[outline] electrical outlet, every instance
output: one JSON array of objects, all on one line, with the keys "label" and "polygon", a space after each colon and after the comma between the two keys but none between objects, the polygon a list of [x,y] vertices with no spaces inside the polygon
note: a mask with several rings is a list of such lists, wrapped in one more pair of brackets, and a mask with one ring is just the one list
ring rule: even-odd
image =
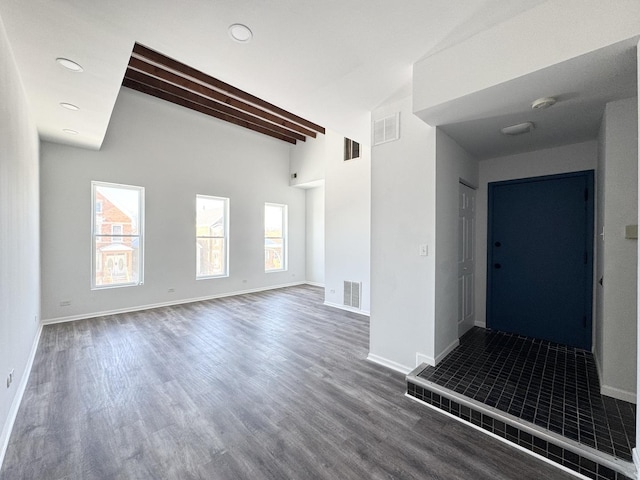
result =
[{"label": "electrical outlet", "polygon": [[69,300],[65,300],[60,302],[60,306],[64,307],[69,306],[71,305],[71,301]]},{"label": "electrical outlet", "polygon": [[173,293],[175,292],[175,288],[168,288],[168,293]]}]

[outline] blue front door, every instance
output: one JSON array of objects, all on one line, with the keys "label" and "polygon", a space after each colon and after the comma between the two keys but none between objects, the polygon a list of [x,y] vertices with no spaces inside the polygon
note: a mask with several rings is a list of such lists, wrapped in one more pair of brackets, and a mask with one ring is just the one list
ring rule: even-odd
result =
[{"label": "blue front door", "polygon": [[590,350],[592,337],[593,202],[593,170],[566,174],[490,183],[488,189],[488,251],[487,326],[493,329],[524,335]]}]

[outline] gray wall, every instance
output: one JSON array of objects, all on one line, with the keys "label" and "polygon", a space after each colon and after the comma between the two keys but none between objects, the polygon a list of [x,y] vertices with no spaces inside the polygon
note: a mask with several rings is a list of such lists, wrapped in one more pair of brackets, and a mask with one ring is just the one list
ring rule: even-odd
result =
[{"label": "gray wall", "polygon": [[598,161],[599,193],[597,204],[598,217],[596,231],[605,235],[596,235],[596,246],[598,257],[596,264],[596,278],[603,277],[603,286],[596,286],[596,310],[599,314],[596,332],[596,352],[603,393],[629,401],[636,401],[636,340],[637,240],[625,239],[625,226],[638,224],[638,187],[637,98],[607,103],[600,132],[600,149]]},{"label": "gray wall", "polygon": [[[39,143],[36,127],[29,115],[27,102],[3,25],[0,19],[0,286],[0,466],[5,453],[9,431],[15,417],[28,372],[30,355],[38,334],[39,299],[40,295],[39,276],[39,169],[38,155]],[[14,369],[14,380],[10,387],[6,388],[6,377]]]},{"label": "gray wall", "polygon": [[[124,88],[120,92],[102,150],[97,152],[49,143],[42,144],[42,307],[44,320],[68,319],[108,312],[183,301],[305,281],[305,191],[289,186],[289,146],[285,143]],[[145,285],[134,287],[91,290],[90,184],[92,180],[145,186]],[[230,197],[230,274],[228,278],[195,280],[195,194]],[[264,273],[263,257],[263,212],[265,201],[289,205],[289,267],[287,272]],[[70,306],[61,306],[60,302],[70,302]]]}]

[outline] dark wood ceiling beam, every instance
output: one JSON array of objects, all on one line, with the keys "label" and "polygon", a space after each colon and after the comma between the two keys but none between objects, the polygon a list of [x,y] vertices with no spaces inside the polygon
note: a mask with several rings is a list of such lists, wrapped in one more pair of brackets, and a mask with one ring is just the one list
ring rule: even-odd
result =
[{"label": "dark wood ceiling beam", "polygon": [[260,117],[273,123],[307,136],[316,137],[316,132],[289,121],[236,98],[169,71],[140,59],[132,57],[129,63],[130,68],[158,78],[170,83],[174,84],[208,98],[230,106],[238,110],[247,112],[255,116]]},{"label": "dark wood ceiling beam", "polygon": [[248,122],[229,115],[224,114],[206,107],[200,104],[184,99],[133,80],[125,78],[123,82],[123,86],[130,88],[155,97],[199,112],[243,127],[272,137],[296,145],[296,139]]},{"label": "dark wood ceiling beam", "polygon": [[125,78],[156,89],[216,111],[224,115],[228,115],[286,136],[294,138],[301,141],[307,141],[305,136],[244,112],[202,96],[198,94],[144,73],[128,68],[125,74]]},{"label": "dark wood ceiling beam", "polygon": [[236,97],[245,101],[261,107],[291,121],[323,134],[326,132],[324,128],[303,118],[289,112],[246,92],[197,70],[182,63],[172,59],[140,44],[136,43],[132,52],[157,64],[163,65],[171,69],[179,72],[224,91]]}]

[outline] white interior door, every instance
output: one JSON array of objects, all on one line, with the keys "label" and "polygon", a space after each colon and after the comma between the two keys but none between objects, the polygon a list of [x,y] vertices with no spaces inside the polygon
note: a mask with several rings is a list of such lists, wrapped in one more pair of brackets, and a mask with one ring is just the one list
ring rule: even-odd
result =
[{"label": "white interior door", "polygon": [[474,296],[475,284],[475,221],[476,191],[460,182],[459,187],[459,217],[458,240],[458,336],[460,337],[474,325],[475,317],[475,300]]}]

